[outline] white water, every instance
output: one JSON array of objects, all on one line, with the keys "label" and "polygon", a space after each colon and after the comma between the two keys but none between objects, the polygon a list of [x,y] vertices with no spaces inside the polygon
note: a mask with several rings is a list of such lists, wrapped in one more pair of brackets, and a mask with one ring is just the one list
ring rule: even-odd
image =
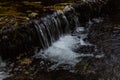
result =
[{"label": "white water", "polygon": [[8,77],[10,76],[5,72],[3,71],[0,71],[0,80],[2,80]]},{"label": "white water", "polygon": [[[55,62],[57,63],[53,65],[49,68],[53,70],[57,68],[61,65],[62,65],[66,64],[71,66],[74,67],[77,63],[81,61],[83,57],[91,57],[100,58],[104,56],[103,54],[101,55],[95,55],[91,54],[77,53],[72,50],[79,48],[77,47],[84,45],[89,45],[89,46],[93,45],[88,42],[84,41],[84,40],[87,36],[88,35],[86,31],[85,33],[86,29],[85,31],[84,27],[80,27],[78,19],[76,18],[75,17],[76,27],[75,34],[73,37],[71,34],[63,36],[57,41],[52,44],[52,46],[51,46],[47,49],[43,51],[39,52],[40,53],[36,55],[37,58],[41,58],[41,57],[45,59],[47,59],[51,61]],[[93,19],[91,22],[91,19],[88,23],[89,26],[88,27],[92,26],[93,22],[98,23],[99,23],[103,20],[100,18],[96,19]]]},{"label": "white water", "polygon": [[[72,50],[77,48],[76,44],[77,46],[77,44],[84,45],[91,45],[90,43],[86,42],[83,40],[87,35],[88,34],[81,34],[80,37],[82,38],[77,38],[77,36],[71,36],[70,34],[68,35],[62,36],[59,40],[52,44],[52,46],[51,46],[47,49],[43,51],[43,55],[41,52],[37,55],[37,58],[40,58],[41,57],[45,59],[50,59],[48,60],[58,63],[50,67],[50,69],[54,69],[58,67],[60,66],[58,65],[65,64],[69,65],[73,67],[74,67],[77,62],[78,64],[79,60],[80,62],[82,58],[81,57],[89,56],[93,57],[93,54],[89,54],[77,53]],[[79,27],[75,30],[77,30],[77,32],[84,31],[84,28],[83,27]]]},{"label": "white water", "polygon": [[5,72],[4,73],[4,68],[6,65],[6,63],[2,61],[1,56],[0,57],[0,80],[2,80],[10,76]]},{"label": "white water", "polygon": [[72,64],[74,64],[79,61],[75,58],[79,57],[79,54],[74,53],[72,50],[73,47],[74,49],[75,45],[75,44],[79,43],[78,42],[74,37],[70,35],[66,35],[66,36],[60,38],[59,41],[58,41],[54,43],[53,44],[53,45],[46,50],[45,51],[43,55],[53,61],[61,63]]}]

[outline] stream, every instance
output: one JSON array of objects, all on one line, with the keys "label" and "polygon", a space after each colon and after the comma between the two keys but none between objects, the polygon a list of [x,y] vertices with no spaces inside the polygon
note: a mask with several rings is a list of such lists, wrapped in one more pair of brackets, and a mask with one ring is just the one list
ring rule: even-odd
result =
[{"label": "stream", "polygon": [[[10,59],[6,60],[2,60],[1,56],[0,59],[0,80],[119,80],[120,78],[120,49],[120,21],[119,14],[111,17],[100,17],[89,19],[83,26],[80,21],[78,16],[75,11],[73,7],[69,6],[66,6],[63,10],[63,11],[59,10],[50,15],[45,16],[38,19],[33,19],[32,22],[33,26],[34,25],[38,41],[38,43],[37,44],[41,47],[36,47],[34,51],[30,54],[35,54],[31,56],[30,56],[25,53],[24,55],[20,54],[17,58],[12,60]],[[67,9],[68,13],[64,13]]]}]

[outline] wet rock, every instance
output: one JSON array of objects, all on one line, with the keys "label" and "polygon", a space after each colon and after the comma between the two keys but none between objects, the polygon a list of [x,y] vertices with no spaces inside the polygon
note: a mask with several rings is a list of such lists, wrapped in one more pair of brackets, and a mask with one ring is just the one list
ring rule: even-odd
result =
[{"label": "wet rock", "polygon": [[95,52],[95,46],[91,46],[87,45],[89,46],[85,45],[87,46],[81,46],[73,51],[76,51],[74,52],[81,53],[91,53]]},{"label": "wet rock", "polygon": [[[29,59],[33,61],[32,62],[27,59],[26,58],[24,64],[25,65],[21,65],[21,61],[22,60],[24,60],[23,56],[25,56],[24,54],[21,59],[20,57],[18,60],[13,60],[12,62],[16,61],[16,63],[15,64],[11,63],[8,63],[12,65],[8,65],[8,69],[11,74],[15,74],[14,75],[4,80],[40,80],[82,80],[103,80],[119,80],[120,78],[120,57],[119,53],[120,49],[119,42],[120,44],[119,35],[119,26],[114,26],[114,28],[111,21],[110,23],[104,24],[106,25],[96,24],[99,26],[94,25],[92,26],[88,36],[88,41],[90,41],[92,43],[97,45],[97,50],[98,48],[100,52],[97,52],[97,54],[101,54],[101,51],[105,56],[101,58],[91,57],[87,57],[83,58],[83,60],[76,65],[75,68],[76,73],[71,72],[67,70],[58,70],[48,71],[48,69],[53,63],[52,64],[49,60],[35,59],[31,58]],[[94,52],[95,47],[93,46],[81,46],[75,51],[82,52]],[[6,40],[9,37],[5,36],[2,38]],[[35,52],[33,51],[34,52],[30,52],[27,54],[32,54]],[[27,57],[30,57],[32,55],[27,55]],[[27,61],[27,66],[26,64]],[[107,25],[108,24],[110,25]]]}]

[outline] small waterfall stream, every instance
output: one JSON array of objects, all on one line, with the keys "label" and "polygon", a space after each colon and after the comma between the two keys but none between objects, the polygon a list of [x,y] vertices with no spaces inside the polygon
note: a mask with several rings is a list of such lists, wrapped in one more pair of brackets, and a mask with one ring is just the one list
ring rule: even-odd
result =
[{"label": "small waterfall stream", "polygon": [[[79,62],[85,57],[91,57],[100,58],[104,56],[105,55],[95,55],[89,52],[85,53],[78,52],[75,50],[82,46],[96,46],[86,41],[84,41],[85,37],[86,39],[88,34],[89,29],[92,25],[92,24],[96,23],[100,23],[102,20],[98,18],[99,19],[93,19],[93,23],[91,20],[87,23],[86,22],[87,28],[84,28],[86,27],[80,25],[79,21],[77,16],[76,15],[73,19],[75,23],[74,29],[71,33],[70,29],[70,25],[66,17],[63,15],[65,17],[61,18],[65,20],[65,23],[61,21],[61,19],[57,21],[55,17],[49,18],[52,16],[48,16],[45,18],[41,18],[42,22],[38,22],[40,21],[38,20],[35,21],[35,26],[37,30],[39,33],[39,39],[43,49],[38,53],[36,53],[34,57],[37,58],[41,58],[45,60],[49,60],[49,61],[54,63],[48,69],[48,71],[55,70],[63,69],[64,70],[68,70],[72,72],[74,72],[74,66]],[[3,80],[5,78],[11,76],[2,70],[0,72],[0,80]],[[40,61],[40,65],[44,64],[44,60],[42,63]],[[60,21],[61,23],[61,25],[57,23]]]},{"label": "small waterfall stream", "polygon": [[[40,51],[38,55],[38,52],[35,56],[36,58],[40,58],[50,60],[50,61],[56,63],[54,64],[50,67],[48,68],[51,70],[55,70],[62,66],[62,69],[69,70],[71,70],[76,64],[82,60],[82,58],[87,57],[93,57],[100,58],[104,56],[105,55],[95,55],[90,52],[85,53],[81,53],[74,51],[77,49],[82,46],[96,46],[86,41],[83,40],[86,38],[87,38],[88,32],[89,30],[87,29],[89,28],[93,25],[91,24],[95,24],[93,23],[94,21],[95,23],[99,23],[103,20],[99,19],[93,19],[93,21],[92,23],[91,19],[87,24],[86,22],[87,27],[89,27],[85,29],[84,25],[83,28],[80,24],[77,16],[74,16],[73,21],[74,19],[75,25],[74,27],[76,28],[73,30],[74,31],[68,34],[68,32],[67,32],[63,34],[62,33],[59,35],[59,39],[57,38],[58,40],[54,42],[52,42],[51,46],[50,46],[46,49]],[[66,22],[68,22],[67,20]],[[61,27],[63,27],[62,25]],[[59,33],[58,31],[57,33]]]},{"label": "small waterfall stream", "polygon": [[[55,12],[51,15],[47,15],[47,16],[42,18],[39,20],[33,20],[33,22],[35,26],[37,32],[41,47],[44,49],[48,48],[51,44],[57,40],[62,36],[65,34],[69,33],[70,31],[70,25],[69,27],[70,23],[65,15],[66,14],[62,11],[57,11],[59,12]],[[75,14],[74,16],[76,16]]]},{"label": "small waterfall stream", "polygon": [[[62,11],[55,12],[51,15],[49,15],[45,17],[41,18],[38,20],[33,20],[34,26],[36,30],[38,38],[40,43],[39,44],[42,49],[41,48],[40,52],[35,55],[35,58],[39,58],[46,59],[51,60],[49,61],[56,63],[49,67],[49,71],[50,70],[58,69],[62,64],[62,69],[69,70],[74,67],[77,63],[81,61],[83,57],[97,57],[92,54],[88,52],[89,53],[79,53],[74,50],[78,48],[81,46],[93,46],[93,45],[86,41],[83,40],[86,38],[88,33],[86,28],[85,30],[85,27],[80,25],[78,17],[75,13],[74,9],[71,7],[66,7],[67,9],[65,9]],[[2,79],[1,76],[4,76],[2,72],[1,71],[0,78],[1,79]],[[88,22],[89,27],[93,24],[89,22]],[[67,17],[66,14],[65,11],[68,10],[69,14],[67,13]],[[70,30],[73,29],[75,30]]]}]

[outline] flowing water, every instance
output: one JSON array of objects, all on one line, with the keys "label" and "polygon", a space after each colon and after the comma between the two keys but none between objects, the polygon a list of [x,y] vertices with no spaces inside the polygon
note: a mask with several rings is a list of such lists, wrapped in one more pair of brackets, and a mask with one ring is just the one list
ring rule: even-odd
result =
[{"label": "flowing water", "polygon": [[7,77],[9,77],[9,76],[5,71],[5,69],[6,63],[2,61],[1,56],[0,59],[0,80],[2,80]]},{"label": "flowing water", "polygon": [[[74,25],[74,30],[70,30],[71,27],[70,22],[63,12],[59,11],[61,13],[57,13],[55,12],[54,14],[44,17],[39,20],[35,20],[32,22],[34,22],[37,33],[40,43],[40,45],[42,48],[39,53],[36,53],[35,58],[41,58],[45,60],[47,59],[48,60],[54,63],[47,69],[49,70],[51,70],[60,69],[58,68],[62,66],[62,69],[67,70],[73,70],[74,66],[79,62],[85,57],[97,57],[98,55],[96,56],[88,51],[87,53],[74,51],[77,49],[81,47],[82,46],[96,46],[86,41],[84,41],[85,37],[86,39],[88,34],[89,29],[93,23],[92,21],[90,21],[86,24],[88,25],[86,29],[85,26],[81,26],[79,22],[78,18],[73,12],[72,14],[71,21],[73,21]],[[1,80],[9,75],[6,74],[8,73],[3,72],[0,73],[0,78]],[[98,23],[102,22],[101,21],[101,19],[93,19],[94,22]]]},{"label": "flowing water", "polygon": [[[37,58],[41,58],[49,60],[53,62],[54,62],[56,63],[49,67],[51,68],[48,69],[52,70],[57,69],[62,65],[63,69],[70,70],[72,69],[70,68],[74,68],[75,65],[83,59],[81,58],[88,57],[93,57],[100,58],[104,56],[105,55],[96,55],[96,56],[90,52],[88,51],[87,53],[81,52],[76,52],[75,50],[82,46],[96,46],[92,44],[87,41],[84,41],[85,38],[87,38],[88,32],[86,31],[90,31],[87,29],[90,28],[92,26],[93,22],[95,23],[99,23],[103,20],[101,19],[93,19],[93,20],[88,22],[87,25],[88,25],[87,27],[89,28],[87,28],[80,26],[80,24],[77,16],[74,20],[75,20],[75,30],[71,33],[62,35],[56,42],[53,42],[51,46],[46,49],[39,52],[39,55],[37,52],[36,57]],[[66,66],[67,64],[67,68]]]},{"label": "flowing water", "polygon": [[75,50],[78,46],[78,44],[83,45],[90,45],[86,43],[81,39],[79,39],[75,36],[70,35],[67,35],[60,37],[60,39],[54,43],[47,49],[41,53],[41,51],[38,55],[37,53],[37,58],[41,57],[47,59],[51,60],[49,61],[58,62],[49,68],[52,69],[53,69],[53,70],[58,67],[60,66],[58,65],[62,65],[66,64],[70,66],[74,67],[76,63],[78,63],[81,59],[80,57],[90,56],[94,57],[93,56],[92,54],[88,54],[78,53],[74,52],[74,48]]},{"label": "flowing water", "polygon": [[69,22],[67,19],[67,18],[63,12],[62,10],[61,13],[54,12],[52,15],[49,15],[40,19],[41,20],[35,20],[33,21],[35,25],[36,30],[38,34],[38,37],[40,42],[41,48],[45,49],[49,47],[52,43],[60,38],[60,36],[64,35],[65,33],[69,33],[70,29]]}]

